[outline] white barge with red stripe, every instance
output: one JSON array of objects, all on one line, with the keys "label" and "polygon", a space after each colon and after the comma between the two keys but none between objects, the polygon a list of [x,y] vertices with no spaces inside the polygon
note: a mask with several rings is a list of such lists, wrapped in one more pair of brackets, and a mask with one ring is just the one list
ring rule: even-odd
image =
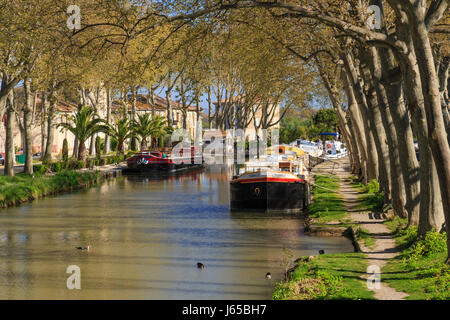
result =
[{"label": "white barge with red stripe", "polygon": [[309,202],[309,186],[307,181],[309,174],[305,166],[305,152],[297,148],[283,145],[276,145],[267,149],[267,155],[246,162],[244,168],[244,173],[232,180],[230,184],[231,194],[231,210],[236,211],[254,211],[277,212],[298,212],[306,208]]},{"label": "white barge with red stripe", "polygon": [[230,185],[231,193],[231,210],[236,211],[254,211],[277,212],[298,212],[305,208],[308,203],[309,194],[307,181],[306,181],[295,174],[290,172],[276,171],[269,169],[252,172],[248,172],[241,175],[233,180]]}]

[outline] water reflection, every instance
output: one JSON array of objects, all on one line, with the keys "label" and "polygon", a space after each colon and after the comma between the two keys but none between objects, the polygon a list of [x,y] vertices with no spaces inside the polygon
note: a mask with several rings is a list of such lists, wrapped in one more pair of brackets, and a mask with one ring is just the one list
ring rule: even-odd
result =
[{"label": "water reflection", "polygon": [[[224,167],[215,167],[204,171],[164,177],[126,177],[112,181],[87,191],[50,198],[16,208],[4,210],[0,216],[0,298],[5,299],[263,299],[270,298],[274,282],[281,278],[282,270],[280,263],[284,246],[290,248],[295,256],[316,254],[320,248],[330,252],[352,251],[351,243],[345,239],[307,237],[301,234],[302,222],[294,216],[270,216],[259,214],[229,213],[229,179],[234,170]],[[80,266],[82,290],[71,290],[66,289],[66,267],[74,264]],[[78,251],[74,247],[92,245],[92,252]],[[205,270],[200,271],[195,267],[198,260],[205,264]],[[274,276],[271,282],[264,278],[268,271]]]}]

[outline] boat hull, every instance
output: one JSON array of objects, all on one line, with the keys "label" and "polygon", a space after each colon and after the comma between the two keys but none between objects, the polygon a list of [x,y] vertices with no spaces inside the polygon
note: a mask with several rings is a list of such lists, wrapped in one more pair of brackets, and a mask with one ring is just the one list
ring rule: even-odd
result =
[{"label": "boat hull", "polygon": [[155,154],[147,153],[139,153],[127,160],[128,172],[174,172],[191,169],[199,168],[203,167],[203,163],[201,157],[197,156],[188,157],[184,158],[178,158],[162,157],[162,153],[155,152]]},{"label": "boat hull", "polygon": [[231,205],[231,211],[258,211],[278,213],[298,212],[302,210],[307,206],[308,192],[308,186],[305,181],[287,182],[274,182],[266,181],[242,183],[234,181],[230,183]]},{"label": "boat hull", "polygon": [[134,171],[135,172],[174,172],[192,169],[201,168],[204,166],[201,164],[182,164],[166,163],[160,164],[150,163],[148,164],[144,164],[138,165],[134,167],[128,167],[128,171],[130,172]]}]

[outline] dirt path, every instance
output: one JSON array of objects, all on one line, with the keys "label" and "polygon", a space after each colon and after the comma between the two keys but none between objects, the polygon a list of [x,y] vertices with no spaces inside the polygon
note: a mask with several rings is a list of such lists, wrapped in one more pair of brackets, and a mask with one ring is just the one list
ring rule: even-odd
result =
[{"label": "dirt path", "polygon": [[[313,173],[322,173],[333,174],[339,177],[340,181],[340,189],[344,202],[353,222],[369,232],[376,242],[374,247],[370,248],[361,245],[362,252],[367,254],[369,266],[377,266],[381,270],[386,264],[388,260],[393,258],[399,253],[395,246],[395,240],[387,227],[383,223],[386,219],[380,215],[369,212],[361,212],[354,208],[358,201],[358,193],[355,189],[351,187],[350,183],[347,178],[351,175],[349,160],[346,158],[330,162],[322,163],[313,170]],[[383,300],[402,300],[408,296],[405,292],[399,292],[392,288],[381,282],[379,289],[374,289],[376,299]],[[361,278],[367,279],[369,275],[365,274]]]}]

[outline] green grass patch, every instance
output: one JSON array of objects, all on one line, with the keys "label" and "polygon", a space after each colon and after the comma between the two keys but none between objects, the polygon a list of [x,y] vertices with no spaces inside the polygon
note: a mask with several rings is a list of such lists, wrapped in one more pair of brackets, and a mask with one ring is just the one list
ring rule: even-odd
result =
[{"label": "green grass patch", "polygon": [[417,228],[409,228],[405,229],[406,219],[402,219],[397,218],[385,223],[394,233],[398,247],[403,249],[400,255],[389,261],[382,271],[382,280],[388,283],[392,287],[400,291],[407,292],[410,296],[406,299],[417,300],[446,300],[450,299],[450,268],[444,264],[447,256],[447,237],[446,233],[429,232],[424,239],[416,240],[417,234]]},{"label": "green grass patch", "polygon": [[359,202],[355,209],[362,211],[381,212],[383,208],[384,204],[384,193],[380,191],[378,182],[376,180],[372,180],[366,185],[362,184],[355,176],[351,176],[346,179],[350,182],[352,187],[356,189],[360,193],[359,198]]},{"label": "green grass patch", "polygon": [[364,241],[364,245],[369,248],[371,248],[375,247],[376,241],[373,237],[369,231],[363,228],[358,228],[356,232],[356,236],[358,240],[360,240]]},{"label": "green grass patch", "polygon": [[325,223],[333,221],[343,221],[348,218],[348,214],[345,210],[344,204],[342,198],[339,194],[339,178],[331,175],[314,175],[315,184],[312,189],[313,199],[312,203],[308,206],[308,211],[311,217],[315,219],[317,223]]},{"label": "green grass patch", "polygon": [[4,176],[0,176],[0,207],[9,207],[33,200],[43,196],[49,195],[84,187],[97,182],[100,176],[99,172],[89,172],[83,173],[72,171],[63,171],[55,175],[49,176],[38,174],[34,177],[24,174],[18,174],[13,177]]},{"label": "green grass patch", "polygon": [[360,253],[347,253],[343,254],[329,254],[318,256],[308,262],[304,260],[297,263],[294,269],[290,274],[289,281],[281,282],[277,284],[272,297],[275,300],[333,300],[337,299],[342,300],[373,299],[373,293],[367,289],[366,280],[360,278],[361,274],[366,273],[367,265],[364,254]]}]

